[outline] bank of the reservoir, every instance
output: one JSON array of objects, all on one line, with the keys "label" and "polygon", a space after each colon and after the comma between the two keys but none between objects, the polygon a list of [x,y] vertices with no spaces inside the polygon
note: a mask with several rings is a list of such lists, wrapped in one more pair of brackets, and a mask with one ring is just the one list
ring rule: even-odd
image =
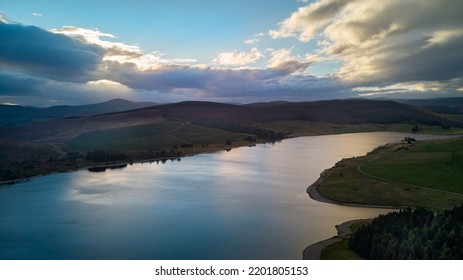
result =
[{"label": "bank of the reservoir", "polygon": [[406,135],[394,133],[358,133],[352,134],[307,137],[287,139],[280,143],[258,145],[182,158],[180,162],[173,160],[136,163],[120,169],[107,169],[103,172],[90,172],[86,170],[42,176],[15,186],[0,187],[0,226],[0,259],[301,259],[301,252],[306,246],[336,234],[334,226],[349,220],[374,217],[392,210],[386,209],[349,207],[319,202],[308,198],[304,187],[307,183],[316,181],[323,169],[333,165],[341,159],[363,154],[379,145],[400,140]]},{"label": "bank of the reservoir", "polygon": [[[413,138],[406,138],[405,141],[385,145],[377,148],[364,156],[344,159],[335,164],[332,168],[323,171],[315,182],[307,188],[307,192],[311,198],[321,202],[363,207],[390,207],[394,208],[415,207],[422,207],[436,209],[450,209],[463,203],[463,194],[461,190],[461,182],[457,169],[462,168],[457,155],[463,151],[463,139],[459,138],[423,141],[416,142]],[[337,236],[309,246],[304,252],[304,258],[317,258],[324,247],[344,239]],[[385,178],[369,174],[359,167],[366,166],[370,170],[377,171]],[[393,165],[400,165],[401,176],[397,175],[398,169]],[[434,175],[428,175],[430,169],[434,170]],[[397,170],[396,174],[384,170]],[[433,186],[432,182],[440,182],[438,186]],[[429,185],[417,185],[421,182],[425,182]],[[442,181],[449,176],[455,177]],[[415,181],[413,176],[420,176]],[[419,179],[426,176],[425,181]],[[407,184],[401,181],[407,179]],[[436,169],[437,164],[441,167]],[[452,176],[449,172],[454,172]],[[323,190],[323,195],[319,190]]]}]

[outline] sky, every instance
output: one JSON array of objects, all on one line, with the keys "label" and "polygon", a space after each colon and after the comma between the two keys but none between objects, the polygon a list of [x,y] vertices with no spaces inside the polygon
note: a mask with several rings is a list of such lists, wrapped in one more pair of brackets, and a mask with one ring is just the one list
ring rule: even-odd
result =
[{"label": "sky", "polygon": [[0,104],[16,104],[33,106],[76,105],[100,102],[115,98],[163,103],[190,100],[204,100],[221,102],[248,103],[280,100],[295,101],[353,98],[412,98],[463,97],[463,2],[457,0],[227,0],[101,1],[2,0],[0,4]]}]

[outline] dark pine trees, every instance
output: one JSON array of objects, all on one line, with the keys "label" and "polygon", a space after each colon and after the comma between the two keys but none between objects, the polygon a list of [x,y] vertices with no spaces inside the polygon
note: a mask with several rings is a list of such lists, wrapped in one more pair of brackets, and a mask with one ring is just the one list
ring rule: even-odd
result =
[{"label": "dark pine trees", "polygon": [[364,226],[358,229],[352,236],[349,242],[349,247],[356,252],[362,257],[368,259],[463,259],[463,205],[452,210],[447,210],[440,213],[435,213],[429,210],[423,209],[408,209],[379,216],[369,225]]}]

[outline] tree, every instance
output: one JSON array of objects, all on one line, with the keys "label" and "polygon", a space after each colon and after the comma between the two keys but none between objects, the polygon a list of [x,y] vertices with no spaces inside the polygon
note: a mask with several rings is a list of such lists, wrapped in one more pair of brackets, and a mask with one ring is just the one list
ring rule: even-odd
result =
[{"label": "tree", "polygon": [[377,218],[369,225],[363,226],[356,231],[349,240],[349,248],[358,253],[362,257],[368,259],[463,259],[463,205],[437,214],[429,210],[425,209],[410,209],[402,210],[397,213],[390,213],[386,215],[381,215]]}]

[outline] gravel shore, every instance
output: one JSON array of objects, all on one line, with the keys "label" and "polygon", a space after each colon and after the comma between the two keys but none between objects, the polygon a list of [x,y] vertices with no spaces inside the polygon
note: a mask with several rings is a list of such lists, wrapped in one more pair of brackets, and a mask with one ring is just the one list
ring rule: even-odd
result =
[{"label": "gravel shore", "polygon": [[[363,219],[358,219],[354,220],[348,221],[336,226],[338,232],[336,236],[330,238],[313,244],[304,249],[303,254],[303,260],[319,260],[320,258],[321,251],[327,246],[340,241],[346,238],[350,237],[351,232],[350,229],[351,225],[358,222],[365,220]],[[357,207],[380,208],[399,208],[396,206],[367,205],[356,204],[342,203],[331,200],[323,196],[318,192],[317,188],[323,181],[326,177],[330,169],[326,169],[321,173],[319,178],[312,184],[306,190],[310,198],[323,203],[329,203],[347,206]]]},{"label": "gravel shore", "polygon": [[319,260],[322,250],[327,246],[337,242],[341,241],[346,238],[349,238],[351,234],[351,230],[350,228],[353,224],[364,221],[369,219],[357,219],[355,220],[351,220],[335,226],[337,230],[337,235],[333,237],[316,243],[309,246],[304,249],[303,254],[303,260]]}]

